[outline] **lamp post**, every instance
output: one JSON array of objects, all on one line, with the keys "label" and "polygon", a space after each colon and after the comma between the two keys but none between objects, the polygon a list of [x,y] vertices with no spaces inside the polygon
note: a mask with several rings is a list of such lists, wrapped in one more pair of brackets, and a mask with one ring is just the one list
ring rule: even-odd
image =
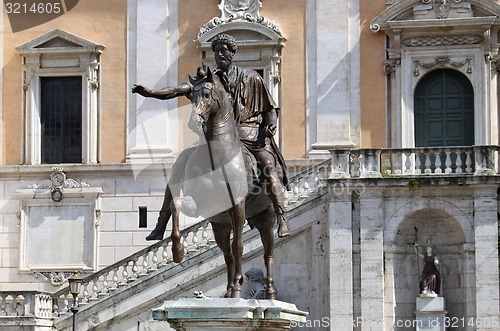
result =
[{"label": "lamp post", "polygon": [[82,283],[82,279],[79,275],[77,271],[75,271],[73,275],[69,278],[68,279],[70,291],[73,297],[73,304],[70,310],[73,314],[73,331],[76,331],[76,313],[77,313],[79,309],[78,304],[78,296],[80,292],[80,288]]}]

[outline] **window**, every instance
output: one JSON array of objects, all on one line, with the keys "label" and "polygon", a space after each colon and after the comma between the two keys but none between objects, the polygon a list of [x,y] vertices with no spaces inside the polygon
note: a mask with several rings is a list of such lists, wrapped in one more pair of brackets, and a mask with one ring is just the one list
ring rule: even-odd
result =
[{"label": "window", "polygon": [[80,163],[82,160],[82,95],[81,91],[82,81],[81,77],[78,76],[74,77],[41,77],[41,110],[40,114],[41,128],[41,155],[42,163],[48,164],[65,163]]},{"label": "window", "polygon": [[24,138],[23,163],[28,164],[89,163],[98,163],[98,132],[100,64],[100,55],[105,47],[58,29],[55,29],[32,40],[18,47],[17,51],[23,58],[23,71],[24,89],[23,108],[25,121],[24,126]]}]

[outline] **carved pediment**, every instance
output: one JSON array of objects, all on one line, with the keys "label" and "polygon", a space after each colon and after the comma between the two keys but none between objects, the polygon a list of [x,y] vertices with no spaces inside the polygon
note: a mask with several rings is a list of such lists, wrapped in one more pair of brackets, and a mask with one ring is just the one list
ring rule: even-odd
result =
[{"label": "carved pediment", "polygon": [[498,20],[500,16],[500,5],[492,0],[409,0],[407,1],[400,1],[389,6],[370,23],[371,30],[375,32],[393,29],[393,28],[418,27],[425,26],[426,28],[448,26],[478,25],[476,26],[500,24]]},{"label": "carved pediment", "polygon": [[95,53],[101,53],[104,48],[104,46],[95,43],[62,30],[58,29],[54,29],[17,47],[16,48],[19,54],[23,55],[24,54],[41,53],[50,52],[50,50],[57,51],[64,51],[62,50]]},{"label": "carved pediment", "polygon": [[[282,37],[282,33],[281,28],[277,22],[260,15],[259,10],[262,6],[261,1],[255,0],[221,0],[219,7],[222,13],[221,17],[215,17],[212,19],[202,27],[200,29],[198,33],[198,40],[209,39],[204,35],[209,34],[214,35],[213,30],[219,30],[227,24],[232,25],[237,25],[236,30],[246,26],[246,29],[258,31],[264,35],[272,34],[279,38]],[[275,39],[274,37],[270,37],[270,39]]]}]

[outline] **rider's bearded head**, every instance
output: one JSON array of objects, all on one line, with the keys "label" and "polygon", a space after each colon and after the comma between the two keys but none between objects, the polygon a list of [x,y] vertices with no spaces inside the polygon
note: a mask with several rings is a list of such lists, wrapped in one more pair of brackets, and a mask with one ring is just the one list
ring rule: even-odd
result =
[{"label": "rider's bearded head", "polygon": [[224,71],[228,70],[231,64],[233,57],[236,52],[237,48],[237,44],[235,38],[229,35],[225,34],[218,34],[212,41],[211,46],[215,56],[216,63],[218,68]]}]

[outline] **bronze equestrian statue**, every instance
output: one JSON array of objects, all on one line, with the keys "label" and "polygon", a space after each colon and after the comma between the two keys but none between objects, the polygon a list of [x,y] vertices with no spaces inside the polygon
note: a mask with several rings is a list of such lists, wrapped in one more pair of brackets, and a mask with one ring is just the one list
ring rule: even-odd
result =
[{"label": "bronze equestrian statue", "polygon": [[[214,52],[217,68],[223,72],[227,80],[229,91],[233,99],[233,106],[234,118],[238,126],[238,131],[241,142],[250,150],[256,159],[258,169],[267,193],[273,204],[278,219],[278,237],[288,236],[290,232],[285,215],[282,190],[283,186],[289,190],[289,186],[284,158],[273,140],[277,125],[278,109],[261,77],[255,70],[242,68],[232,65],[232,60],[237,50],[236,40],[232,36],[225,34],[218,34],[212,41],[211,45]],[[173,197],[179,194],[173,186],[182,181],[182,171],[175,171],[179,169],[183,169],[192,149],[186,149],[178,158],[173,167],[173,172],[165,191],[164,199],[156,227],[145,239],[150,240],[162,240],[169,219],[171,215],[170,206]],[[131,91],[146,97],[150,97],[163,100],[170,99],[180,96],[188,96],[192,90],[192,84],[188,81],[176,87],[170,87],[153,91],[140,85],[135,85]]]},{"label": "bronze equestrian statue", "polygon": [[[231,61],[236,51],[236,41],[228,35],[218,35],[212,43],[218,68],[213,76],[209,69],[206,75],[203,70],[199,70],[196,78],[177,87],[153,91],[136,84],[132,91],[147,97],[167,99],[183,95],[187,96],[195,106],[189,125],[200,137],[199,144],[182,152],[173,167],[173,172],[166,189],[164,201],[157,226],[147,239],[151,240],[162,239],[169,217],[173,218],[172,234],[174,261],[179,262],[183,259],[183,248],[180,243],[179,212],[194,216],[206,216],[212,224],[216,241],[223,252],[227,267],[228,283],[226,296],[240,297],[242,279],[242,229],[245,217],[251,226],[259,230],[264,246],[264,255],[267,272],[266,298],[276,298],[272,273],[273,225],[277,215],[279,227],[277,234],[281,237],[291,234],[284,215],[282,185],[288,187],[285,163],[273,139],[276,129],[277,109],[260,76],[253,70],[242,69],[231,65]],[[204,193],[216,187],[215,182],[224,185],[230,198],[230,206],[223,203],[206,203]],[[207,186],[207,181],[196,181],[210,170],[215,173],[216,169],[222,169]],[[259,172],[251,165],[253,157],[256,161]],[[233,229],[233,242],[231,246],[228,238]],[[246,178],[250,184],[245,191],[243,184]],[[219,213],[213,206],[229,211]],[[181,187],[184,194],[183,198],[178,197]],[[235,156],[234,150],[240,150],[239,157]],[[255,185],[255,180],[262,182]],[[218,191],[224,189],[219,185]]]}]

